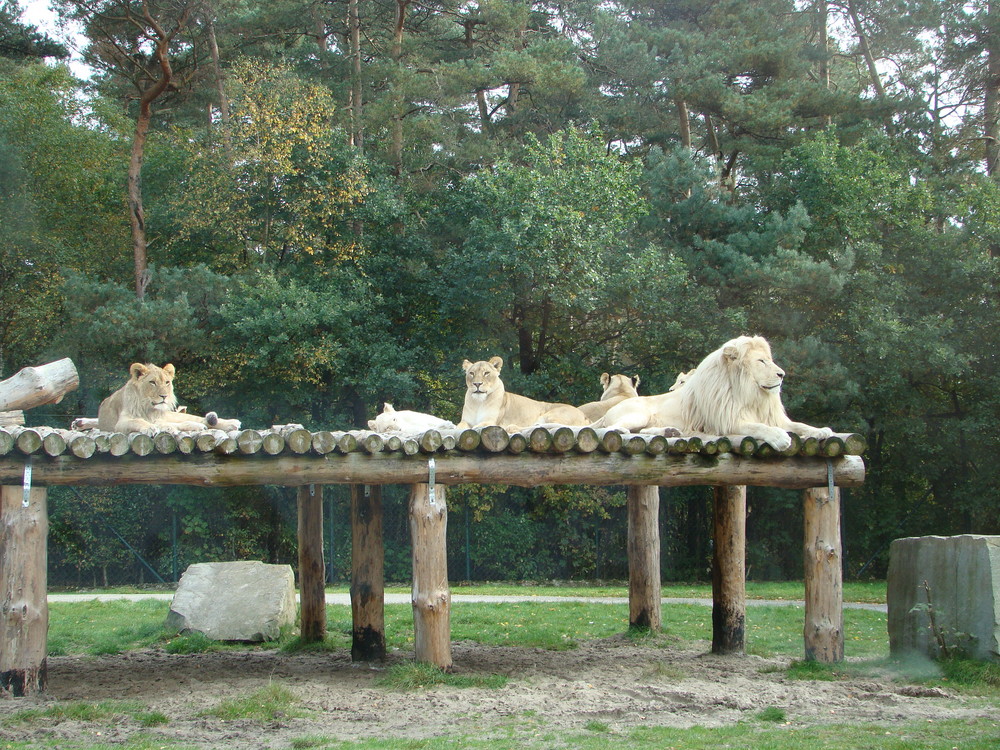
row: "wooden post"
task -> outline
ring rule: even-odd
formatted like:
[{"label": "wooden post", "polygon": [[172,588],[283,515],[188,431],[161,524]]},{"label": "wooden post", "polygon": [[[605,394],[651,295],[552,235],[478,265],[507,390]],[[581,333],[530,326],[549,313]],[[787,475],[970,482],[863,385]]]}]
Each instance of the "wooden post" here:
[{"label": "wooden post", "polygon": [[746,600],[745,582],[746,520],[746,486],[726,486],[714,487],[713,520],[714,548],[713,553],[713,606],[712,613],[713,633],[712,652],[718,654],[743,654],[745,649],[745,622]]},{"label": "wooden post", "polygon": [[416,484],[411,487],[410,508],[410,525],[412,545],[412,565],[413,569],[412,598],[415,638],[415,661],[434,664],[447,671],[452,667],[450,640],[450,592],[448,584],[446,546],[447,512],[444,485],[433,485],[433,496],[429,484]]},{"label": "wooden post", "polygon": [[22,486],[3,486],[0,490],[0,626],[0,695],[9,694],[17,697],[33,695],[44,691],[47,683],[47,641],[48,619],[47,594],[47,488],[34,486],[28,492],[28,506],[24,507],[25,492]]},{"label": "wooden post", "polygon": [[804,549],[805,617],[804,633],[805,659],[834,664],[844,659],[843,598],[842,583],[842,551],[840,527],[840,504],[839,489],[835,487],[832,493],[825,487],[804,490]]},{"label": "wooden post", "polygon": [[653,631],[659,631],[662,625],[661,606],[660,544],[658,520],[659,500],[659,486],[631,485],[627,491],[627,511],[628,515],[627,546],[629,573],[629,627],[647,628]]},{"label": "wooden post", "polygon": [[384,563],[382,489],[380,485],[351,485],[352,576],[351,581],[351,597],[353,626],[351,655],[353,661],[383,661],[386,654],[384,604]]},{"label": "wooden post", "polygon": [[300,610],[300,628],[301,640],[305,643],[323,641],[326,631],[325,573],[323,549],[323,485],[306,485],[299,488],[297,494],[298,516],[298,547]]}]

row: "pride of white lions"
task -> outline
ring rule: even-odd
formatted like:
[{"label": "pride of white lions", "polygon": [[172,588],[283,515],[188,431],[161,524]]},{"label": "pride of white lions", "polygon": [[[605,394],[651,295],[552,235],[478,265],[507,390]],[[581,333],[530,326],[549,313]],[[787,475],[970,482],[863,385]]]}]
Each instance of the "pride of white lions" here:
[{"label": "pride of white lions", "polygon": [[[577,406],[539,401],[506,391],[500,376],[504,361],[499,357],[477,362],[463,361],[466,391],[461,420],[457,425],[428,414],[396,409],[386,402],[382,412],[367,424],[376,432],[416,433],[428,430],[498,425],[511,432],[540,424],[616,429],[625,432],[661,433],[670,428],[684,435],[749,435],[781,451],[792,446],[791,431],[803,437],[828,438],[833,430],[791,421],[782,405],[780,391],[785,373],[773,360],[768,342],[760,336],[739,336],[705,357],[695,369],[681,374],[667,392],[651,396],[638,396],[639,376],[601,374],[600,381],[603,391],[600,400]],[[78,419],[74,426],[120,432],[195,431],[212,427],[225,430],[240,429],[239,420],[221,419],[211,412],[204,417],[187,414],[177,403],[173,390],[174,367],[135,363],[131,366],[129,382],[101,403],[98,419]]]}]

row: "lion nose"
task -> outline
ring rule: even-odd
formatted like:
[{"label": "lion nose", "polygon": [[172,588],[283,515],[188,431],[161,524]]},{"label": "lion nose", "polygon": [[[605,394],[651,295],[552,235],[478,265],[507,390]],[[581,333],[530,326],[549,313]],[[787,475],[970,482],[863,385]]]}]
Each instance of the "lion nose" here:
[{"label": "lion nose", "polygon": [[779,369],[776,374],[777,374],[777,377],[781,378],[782,380],[785,375],[785,373],[783,370]]}]

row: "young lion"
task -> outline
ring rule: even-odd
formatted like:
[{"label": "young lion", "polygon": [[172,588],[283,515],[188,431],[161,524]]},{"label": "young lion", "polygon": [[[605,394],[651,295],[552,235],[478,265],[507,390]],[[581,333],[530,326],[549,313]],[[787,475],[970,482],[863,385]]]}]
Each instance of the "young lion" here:
[{"label": "young lion", "polygon": [[606,372],[599,377],[603,390],[600,400],[584,404],[578,407],[587,417],[591,422],[603,416],[614,405],[626,399],[638,396],[637,386],[641,383],[638,375],[630,376],[622,374],[610,375]]},{"label": "young lion", "polygon": [[97,425],[100,430],[121,433],[170,431],[168,432],[199,431],[211,427],[224,430],[235,430],[241,427],[240,420],[220,419],[213,411],[202,417],[178,411],[173,388],[174,367],[171,363],[161,367],[151,364],[133,363],[130,368],[130,378],[124,386],[102,401],[98,411]]},{"label": "young lion", "polygon": [[567,404],[540,402],[518,394],[507,393],[499,375],[503,365],[502,357],[494,357],[487,361],[472,362],[465,360],[462,365],[466,375],[467,388],[462,415],[459,427],[478,427],[490,425],[499,425],[511,432],[541,422],[583,427],[590,421],[577,407]]}]

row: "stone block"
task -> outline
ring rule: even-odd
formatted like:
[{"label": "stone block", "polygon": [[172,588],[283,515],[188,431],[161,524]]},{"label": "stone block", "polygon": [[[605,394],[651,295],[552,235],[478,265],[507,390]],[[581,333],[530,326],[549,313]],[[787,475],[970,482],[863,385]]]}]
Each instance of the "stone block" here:
[{"label": "stone block", "polygon": [[943,636],[948,649],[982,661],[1000,661],[1000,536],[960,535],[950,537],[932,536],[897,539],[891,544],[887,595],[890,650],[894,656],[915,652],[936,658],[940,651],[930,619],[925,581],[928,587],[936,624],[936,632]]},{"label": "stone block", "polygon": [[293,572],[290,566],[265,564],[257,561],[192,564],[183,574],[173,598],[165,625],[183,633],[198,632],[213,640],[226,641],[260,641],[277,639],[283,627],[295,625],[297,612]]}]

